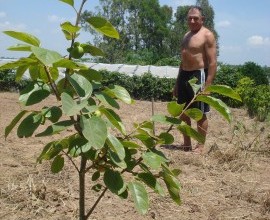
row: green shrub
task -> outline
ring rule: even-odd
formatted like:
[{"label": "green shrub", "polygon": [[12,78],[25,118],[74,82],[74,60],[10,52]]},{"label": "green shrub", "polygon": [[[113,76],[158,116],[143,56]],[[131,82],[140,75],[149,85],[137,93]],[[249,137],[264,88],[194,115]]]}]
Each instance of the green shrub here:
[{"label": "green shrub", "polygon": [[[232,88],[236,88],[238,82],[243,76],[240,72],[238,66],[234,66],[225,64],[220,64],[214,82],[214,84],[222,85],[226,85],[231,87]],[[220,99],[224,102],[229,106],[235,108],[237,108],[243,105],[243,103],[225,96],[215,94],[214,96],[219,99]]]},{"label": "green shrub", "polygon": [[150,73],[146,73],[140,76],[135,75],[131,76],[124,74],[116,72],[110,72],[102,69],[101,73],[104,79],[104,86],[108,86],[112,84],[116,84],[125,87],[130,94],[132,98],[142,100],[150,100],[153,98],[160,101],[172,101],[172,88],[174,87],[176,79],[170,78],[161,78],[154,76]]},{"label": "green shrub", "polygon": [[15,77],[15,71],[13,70],[8,69],[6,70],[1,70],[0,73],[0,91],[15,91],[22,90],[28,83],[28,81],[27,80],[23,80],[19,82],[16,82]]},{"label": "green shrub", "polygon": [[245,77],[240,80],[236,90],[242,98],[243,102],[247,109],[248,113],[250,117],[255,117],[260,121],[265,121],[268,116],[269,118],[270,110],[270,86],[268,85],[259,85],[255,86],[255,82],[251,79],[247,77]]},{"label": "green shrub", "polygon": [[248,77],[254,81],[255,85],[261,85],[263,84],[268,85],[269,83],[268,77],[266,72],[262,67],[258,65],[253,62],[246,62],[243,66],[239,67],[241,68],[239,69],[242,75]]},{"label": "green shrub", "polygon": [[236,88],[238,82],[243,76],[239,70],[239,68],[238,67],[224,64],[221,64],[218,69],[214,82],[214,84],[221,84],[229,86],[232,88]]},{"label": "green shrub", "polygon": [[172,66],[179,67],[180,63],[180,61],[179,57],[170,57],[166,58],[163,58],[159,60],[154,64],[157,66]]}]

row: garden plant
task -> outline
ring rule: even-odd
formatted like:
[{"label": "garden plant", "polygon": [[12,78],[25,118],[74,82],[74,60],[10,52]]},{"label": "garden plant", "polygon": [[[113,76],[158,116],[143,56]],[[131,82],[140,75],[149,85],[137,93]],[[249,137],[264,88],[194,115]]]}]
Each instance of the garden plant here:
[{"label": "garden plant", "polygon": [[[170,134],[171,128],[176,128],[180,132],[190,136],[199,142],[204,143],[204,137],[180,120],[179,116],[184,113],[196,120],[200,120],[202,116],[201,111],[194,109],[189,109],[172,101],[167,104],[168,114],[160,115],[154,115],[147,121],[134,123],[134,130],[128,133],[117,111],[120,107],[119,101],[129,104],[134,102],[125,88],[118,85],[103,86],[102,77],[100,73],[80,63],[78,59],[87,54],[94,56],[104,56],[104,52],[89,43],[83,43],[76,41],[81,28],[79,24],[82,9],[87,0],[82,0],[79,10],[75,8],[73,0],[59,0],[73,8],[77,16],[75,25],[68,21],[61,24],[62,31],[71,46],[67,48],[68,56],[62,55],[57,52],[42,47],[39,39],[28,33],[13,31],[4,31],[5,34],[22,42],[8,48],[8,50],[29,52],[29,56],[1,65],[0,70],[11,69],[16,69],[16,80],[20,81],[28,69],[31,81],[20,93],[19,100],[26,108],[19,112],[5,129],[5,138],[7,138],[13,129],[17,128],[17,136],[20,138],[52,136],[52,142],[46,143],[36,162],[41,163],[45,160],[51,160],[51,172],[56,173],[61,171],[66,163],[70,162],[78,174],[79,190],[78,218],[84,220],[89,218],[108,189],[121,198],[132,198],[138,211],[143,214],[149,209],[148,191],[152,190],[162,196],[166,196],[165,187],[170,196],[177,204],[181,205],[180,191],[181,187],[177,177],[180,173],[179,169],[174,169],[169,166],[169,160],[159,149],[159,145],[170,144],[174,143],[174,137]],[[239,100],[240,96],[227,86],[219,85],[209,86],[200,92],[200,85],[196,85],[196,80],[191,80],[190,82],[196,94],[191,102],[202,101],[208,103],[230,122],[231,118],[230,109],[220,100],[211,96],[204,95],[205,91],[221,94]],[[110,22],[101,17],[90,17],[87,21],[93,29],[108,37],[118,39],[120,35]],[[96,184],[91,188],[101,194],[88,210],[85,192],[88,181],[85,175],[92,175],[91,180]],[[29,106],[40,103],[50,96],[54,96],[59,105],[45,106],[38,110],[29,110]],[[164,123],[168,125],[168,129],[157,135],[154,129],[154,123]],[[56,140],[53,139],[54,135],[68,130],[73,129],[74,133]],[[64,69],[64,77],[59,73]],[[43,129],[42,133],[37,131]]]}]

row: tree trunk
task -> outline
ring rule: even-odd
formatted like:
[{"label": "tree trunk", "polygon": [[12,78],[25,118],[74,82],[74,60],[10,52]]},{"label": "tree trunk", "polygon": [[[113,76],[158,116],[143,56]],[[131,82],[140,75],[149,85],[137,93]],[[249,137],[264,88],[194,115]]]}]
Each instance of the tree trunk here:
[{"label": "tree trunk", "polygon": [[81,163],[79,175],[79,219],[81,220],[85,220],[87,219],[85,215],[85,172],[87,160],[82,156],[81,159]]}]

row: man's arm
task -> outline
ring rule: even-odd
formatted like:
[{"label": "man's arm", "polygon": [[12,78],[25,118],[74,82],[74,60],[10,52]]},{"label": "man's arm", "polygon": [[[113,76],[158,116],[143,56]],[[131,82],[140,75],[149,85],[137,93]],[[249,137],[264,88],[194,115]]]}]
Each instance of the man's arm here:
[{"label": "man's arm", "polygon": [[217,56],[216,41],[214,36],[213,33],[209,31],[210,32],[206,33],[206,37],[205,50],[208,62],[208,76],[205,83],[205,87],[211,85],[214,80],[216,74],[217,68]]}]

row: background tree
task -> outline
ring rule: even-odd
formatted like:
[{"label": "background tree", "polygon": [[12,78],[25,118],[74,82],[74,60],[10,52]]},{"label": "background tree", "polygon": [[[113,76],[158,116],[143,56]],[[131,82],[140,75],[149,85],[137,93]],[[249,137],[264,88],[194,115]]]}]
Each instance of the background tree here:
[{"label": "background tree", "polygon": [[[95,33],[94,44],[102,49],[106,55],[106,60],[98,60],[102,62],[121,63],[128,63],[146,65],[169,65],[179,63],[180,51],[180,44],[184,34],[188,31],[188,27],[186,19],[188,11],[190,6],[179,6],[173,16],[173,9],[166,5],[160,7],[159,0],[150,0],[146,1],[138,0],[100,0],[100,7],[93,12],[89,11],[85,11],[82,16],[82,26],[89,32],[89,27],[85,21],[89,16],[98,15],[107,18],[117,29],[121,37],[119,41],[114,41],[105,36],[96,35]],[[206,17],[205,26],[214,32],[218,43],[218,35],[214,28],[214,10],[207,0],[198,0],[195,4],[202,7]]]},{"label": "background tree", "polygon": [[[121,40],[112,44],[108,41],[107,37],[103,37],[101,42],[98,46],[109,56],[109,61],[114,63],[117,62],[128,62],[130,58],[132,60],[138,58],[139,61],[146,60],[149,64],[153,64],[159,59],[170,56],[170,47],[168,44],[168,37],[170,33],[170,28],[172,17],[172,8],[166,5],[161,7],[158,0],[140,1],[142,0],[127,0],[123,1],[115,0],[100,0],[101,7],[95,12],[85,11],[82,16],[82,22],[84,28],[88,31],[89,27],[85,22],[90,15],[96,14],[107,18],[116,28],[121,36]],[[100,42],[100,37],[96,35],[94,42]]]},{"label": "background tree", "polygon": [[189,8],[189,6],[179,6],[176,11],[175,15],[175,18],[171,32],[172,33],[171,36],[170,41],[172,50],[171,48],[171,51],[173,56],[181,55],[180,54],[180,45],[183,38],[185,34],[188,30],[187,19],[187,15]]}]

